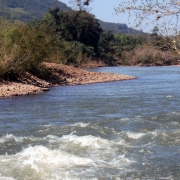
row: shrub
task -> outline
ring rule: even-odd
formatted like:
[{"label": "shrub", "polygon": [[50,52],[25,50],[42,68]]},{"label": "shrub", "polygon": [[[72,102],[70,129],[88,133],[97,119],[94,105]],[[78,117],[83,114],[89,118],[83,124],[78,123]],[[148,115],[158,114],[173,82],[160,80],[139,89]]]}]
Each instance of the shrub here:
[{"label": "shrub", "polygon": [[122,65],[124,62],[126,66],[126,64],[132,65],[136,65],[140,64],[145,65],[169,65],[173,63],[173,64],[177,61],[178,57],[177,55],[173,54],[174,53],[170,51],[168,52],[162,52],[161,50],[154,48],[156,47],[145,45],[144,45],[137,46],[137,47],[131,51],[127,52],[123,52],[122,59]]},{"label": "shrub", "polygon": [[0,23],[1,28],[3,26],[0,33],[1,34],[0,39],[1,43],[0,48],[1,53],[0,54],[0,65],[3,70],[1,73],[2,74],[8,71],[12,70],[20,72],[28,71],[32,71],[33,72],[34,67],[36,67],[44,60],[48,53],[50,48],[50,40],[46,33],[41,29],[35,29],[30,28],[26,25],[21,23],[12,23],[5,21],[1,21]]}]

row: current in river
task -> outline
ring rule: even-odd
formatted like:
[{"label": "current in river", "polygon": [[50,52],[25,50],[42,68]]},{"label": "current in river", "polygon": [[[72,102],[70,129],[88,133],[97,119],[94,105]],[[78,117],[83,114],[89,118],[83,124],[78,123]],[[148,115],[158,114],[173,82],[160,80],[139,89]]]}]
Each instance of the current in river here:
[{"label": "current in river", "polygon": [[133,80],[74,86],[62,86],[51,88],[50,92],[45,92],[38,95],[23,96],[5,99],[0,99],[0,180],[112,180],[180,180],[180,67],[176,66],[170,66],[168,67],[106,67],[90,69],[90,71],[107,72],[136,76],[137,78]]}]

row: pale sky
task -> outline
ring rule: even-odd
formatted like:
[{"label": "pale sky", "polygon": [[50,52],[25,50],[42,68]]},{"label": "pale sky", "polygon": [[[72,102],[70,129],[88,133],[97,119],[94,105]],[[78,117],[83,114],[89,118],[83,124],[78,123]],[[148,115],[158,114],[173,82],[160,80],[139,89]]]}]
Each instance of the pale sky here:
[{"label": "pale sky", "polygon": [[[128,27],[130,27],[134,28],[136,26],[133,23],[132,19],[130,19],[130,23],[129,25],[128,15],[126,14],[120,14],[116,15],[115,12],[114,8],[117,8],[120,3],[126,1],[124,0],[93,0],[93,2],[91,2],[88,8],[92,9],[89,12],[94,15],[95,15],[96,18],[101,20],[105,22],[122,23],[124,23],[128,25]],[[72,4],[69,4],[69,0],[58,0],[66,4],[73,9]],[[151,27],[144,30],[146,32],[151,31],[152,27]]]},{"label": "pale sky", "polygon": [[[95,15],[96,18],[106,22],[123,23],[129,24],[126,22],[128,21],[127,16],[126,16],[122,14],[116,15],[115,12],[114,8],[117,8],[120,3],[124,1],[122,0],[93,0],[93,2],[91,2],[88,8],[90,8],[90,10],[89,12],[94,15]],[[69,4],[69,0],[58,0],[64,3],[68,6],[73,8],[72,5],[73,4]]]}]

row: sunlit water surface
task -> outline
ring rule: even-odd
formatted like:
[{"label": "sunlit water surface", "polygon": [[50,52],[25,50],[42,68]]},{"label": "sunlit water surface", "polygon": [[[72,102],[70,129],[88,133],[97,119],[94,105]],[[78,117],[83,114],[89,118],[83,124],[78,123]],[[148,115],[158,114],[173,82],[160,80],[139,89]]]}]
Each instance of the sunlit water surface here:
[{"label": "sunlit water surface", "polygon": [[121,179],[150,180],[154,179],[173,180],[180,180],[180,80],[180,67],[170,66],[172,67],[112,67],[89,69],[92,71],[98,71],[118,73],[136,76],[135,80],[76,86],[56,87],[47,92],[32,96],[17,97],[13,98],[0,100],[0,180],[57,180],[66,179],[73,180],[77,179],[107,180],[112,179],[116,180]]}]

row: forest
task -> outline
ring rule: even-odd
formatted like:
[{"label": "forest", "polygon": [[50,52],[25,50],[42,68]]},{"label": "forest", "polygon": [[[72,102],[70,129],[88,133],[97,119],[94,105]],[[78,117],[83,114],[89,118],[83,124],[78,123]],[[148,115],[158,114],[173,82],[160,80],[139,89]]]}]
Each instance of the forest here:
[{"label": "forest", "polygon": [[63,11],[58,7],[53,8],[49,8],[49,12],[45,14],[44,18],[35,19],[26,23],[21,21],[7,19],[2,17],[0,20],[0,76],[3,76],[9,72],[29,72],[35,75],[41,73],[41,62],[51,62],[67,64],[67,65],[80,66],[88,61],[103,62],[106,66],[127,65],[143,65],[147,66],[154,65],[166,65],[177,64],[178,56],[171,45],[171,38],[162,36],[158,32],[158,27],[155,27],[151,34],[147,34],[141,33],[135,36],[128,34],[119,34],[104,30],[96,17],[85,10],[73,11]]}]

